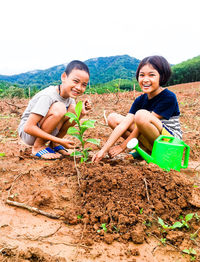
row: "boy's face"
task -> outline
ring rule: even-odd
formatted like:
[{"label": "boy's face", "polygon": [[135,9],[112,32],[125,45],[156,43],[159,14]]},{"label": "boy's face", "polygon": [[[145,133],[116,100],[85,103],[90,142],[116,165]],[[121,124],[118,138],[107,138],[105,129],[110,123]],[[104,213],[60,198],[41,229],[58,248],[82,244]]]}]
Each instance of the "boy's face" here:
[{"label": "boy's face", "polygon": [[89,76],[88,73],[83,70],[73,69],[69,75],[67,77],[66,73],[63,73],[61,78],[62,80],[62,96],[65,98],[70,97],[75,98],[78,96],[82,95],[85,91],[89,80]]}]

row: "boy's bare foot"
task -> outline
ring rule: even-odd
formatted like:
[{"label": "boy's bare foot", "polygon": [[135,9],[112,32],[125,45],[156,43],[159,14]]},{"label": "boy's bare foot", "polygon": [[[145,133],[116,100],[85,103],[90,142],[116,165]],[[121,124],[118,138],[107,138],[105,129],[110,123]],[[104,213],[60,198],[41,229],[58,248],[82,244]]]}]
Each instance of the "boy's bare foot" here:
[{"label": "boy's bare foot", "polygon": [[48,147],[43,147],[39,149],[40,150],[34,148],[32,149],[32,153],[33,155],[43,159],[51,160],[55,159],[59,159],[61,158],[61,154],[57,153],[50,148]]},{"label": "boy's bare foot", "polygon": [[59,153],[60,154],[65,155],[63,156],[68,156],[72,153],[70,152],[71,150],[69,152],[69,149],[67,149],[61,145],[57,144],[52,144],[50,145],[51,147],[54,151]]}]

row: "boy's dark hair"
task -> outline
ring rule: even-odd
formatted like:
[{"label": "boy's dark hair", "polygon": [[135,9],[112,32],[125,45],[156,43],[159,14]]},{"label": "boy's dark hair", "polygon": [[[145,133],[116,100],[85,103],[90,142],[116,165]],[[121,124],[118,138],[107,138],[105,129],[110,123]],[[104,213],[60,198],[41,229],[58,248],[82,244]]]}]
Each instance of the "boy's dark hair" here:
[{"label": "boy's dark hair", "polygon": [[138,82],[139,74],[139,73],[141,69],[144,65],[149,64],[156,70],[157,70],[160,75],[160,80],[159,82],[160,86],[165,85],[169,79],[172,73],[171,68],[168,62],[164,57],[160,56],[151,56],[144,58],[140,63],[137,69],[136,74],[136,78]]},{"label": "boy's dark hair", "polygon": [[65,70],[66,75],[68,76],[72,71],[74,69],[82,70],[88,73],[89,77],[90,76],[89,69],[87,65],[81,61],[77,60],[74,60],[70,62],[67,66]]}]

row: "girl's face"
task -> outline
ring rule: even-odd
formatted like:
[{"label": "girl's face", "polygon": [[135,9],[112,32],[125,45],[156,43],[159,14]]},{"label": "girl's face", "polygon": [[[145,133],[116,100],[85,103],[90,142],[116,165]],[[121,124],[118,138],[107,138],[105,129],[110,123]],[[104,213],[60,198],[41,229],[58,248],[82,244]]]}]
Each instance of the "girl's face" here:
[{"label": "girl's face", "polygon": [[68,76],[67,77],[66,73],[63,73],[61,78],[62,80],[62,93],[61,93],[64,98],[70,97],[75,98],[78,96],[82,95],[85,91],[89,80],[89,76],[88,73],[83,70],[75,69],[74,68]]},{"label": "girl's face", "polygon": [[142,91],[148,95],[148,98],[152,98],[156,95],[160,93],[162,90],[162,89],[159,84],[160,76],[157,70],[153,68],[151,64],[145,64],[141,69],[139,73],[138,81]]}]

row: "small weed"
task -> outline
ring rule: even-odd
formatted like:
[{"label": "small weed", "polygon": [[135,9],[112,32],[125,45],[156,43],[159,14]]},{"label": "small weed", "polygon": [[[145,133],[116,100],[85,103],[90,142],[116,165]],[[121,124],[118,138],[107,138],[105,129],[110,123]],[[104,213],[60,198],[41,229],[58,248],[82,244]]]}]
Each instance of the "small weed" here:
[{"label": "small weed", "polygon": [[[107,230],[106,223],[103,223],[102,225],[101,223],[101,227],[106,234]],[[99,233],[102,231],[100,229],[96,231]]]},{"label": "small weed", "polygon": [[161,238],[160,240],[163,245],[166,245],[166,238]]},{"label": "small weed", "polygon": [[199,223],[200,219],[200,216],[196,213],[195,212],[194,217]]},{"label": "small weed", "polygon": [[187,249],[182,250],[183,253],[190,255],[190,261],[195,261],[196,259],[196,254],[197,254],[195,249],[191,248]]},{"label": "small weed", "polygon": [[77,215],[77,219],[82,219],[82,215]]},{"label": "small weed", "polygon": [[172,226],[170,226],[164,223],[164,221],[160,218],[158,218],[158,223],[165,229],[172,229],[181,228],[185,227],[189,229],[189,226],[187,222],[191,220],[193,218],[194,214],[193,213],[189,213],[191,214],[187,214],[185,217],[185,221],[183,218],[183,216],[180,216],[180,219],[182,219],[181,223],[180,221],[176,221]]},{"label": "small weed", "polygon": [[0,157],[4,157],[5,155],[5,153],[0,153]]},{"label": "small weed", "polygon": [[119,232],[120,231],[117,227],[113,225],[113,227],[114,231]]},{"label": "small weed", "polygon": [[144,213],[143,212],[143,208],[140,209],[140,214]]},{"label": "small weed", "polygon": [[152,226],[152,222],[147,220],[148,221],[144,221],[143,224],[148,227],[151,227]]}]

